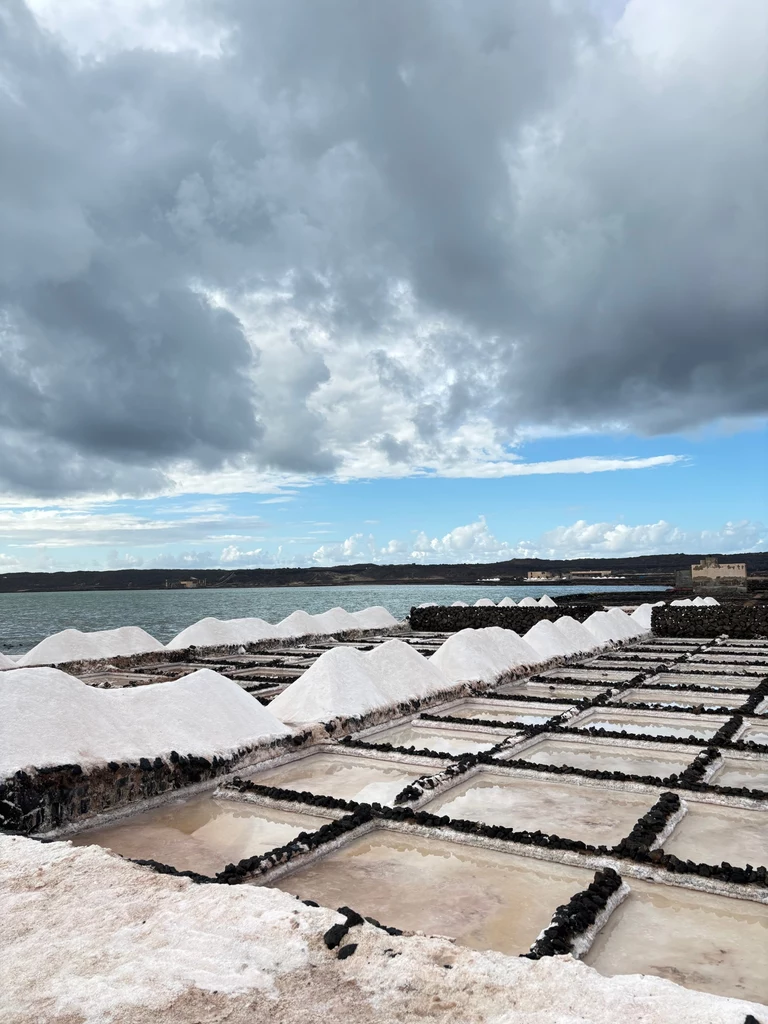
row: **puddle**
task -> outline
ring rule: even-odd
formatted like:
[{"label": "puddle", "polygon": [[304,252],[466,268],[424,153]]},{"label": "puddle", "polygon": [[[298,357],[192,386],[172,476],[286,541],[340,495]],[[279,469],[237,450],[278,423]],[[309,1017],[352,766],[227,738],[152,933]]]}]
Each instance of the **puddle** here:
[{"label": "puddle", "polygon": [[696,717],[675,719],[671,718],[661,718],[659,714],[622,712],[618,710],[595,709],[586,712],[571,724],[576,728],[599,728],[631,734],[642,734],[665,737],[683,737],[692,736],[705,740],[710,739],[724,723],[726,719],[707,715],[706,720]]},{"label": "puddle", "polygon": [[710,780],[715,785],[750,788],[768,790],[768,759],[758,761],[725,754],[721,765]]},{"label": "puddle", "polygon": [[717,864],[726,861],[735,866],[743,866],[748,863],[754,866],[764,865],[768,859],[768,811],[753,811],[696,802],[688,800],[688,812],[665,842],[663,847],[665,852],[674,854],[682,859]]},{"label": "puddle", "polygon": [[329,751],[325,753],[315,753],[275,768],[252,774],[248,777],[255,783],[370,803],[388,803],[409,783],[421,776],[438,772],[444,766],[439,762],[418,761],[405,763]]},{"label": "puddle", "polygon": [[534,779],[505,777],[491,772],[482,771],[425,805],[424,809],[436,814],[446,814],[452,818],[478,821],[526,830],[543,832],[596,844],[614,845],[629,833],[637,821],[656,802],[653,794],[628,793],[591,786]]},{"label": "puddle", "polygon": [[[468,752],[486,751],[504,739],[504,732],[483,732],[466,730],[459,727],[452,729],[442,728],[432,728],[428,726],[409,723],[364,737],[366,741],[376,743],[389,743],[400,746],[422,748],[455,755]],[[516,735],[511,729],[509,735]]]},{"label": "puddle", "polygon": [[750,722],[738,736],[737,739],[765,745],[768,745],[768,722],[762,723]]},{"label": "puddle", "polygon": [[561,678],[583,679],[584,681],[603,682],[621,682],[628,681],[636,676],[641,667],[634,669],[611,669],[596,665],[591,667],[579,666],[570,667],[545,673],[544,678],[555,680]]},{"label": "puddle", "polygon": [[507,694],[537,697],[557,698],[565,701],[585,699],[593,699],[606,689],[607,685],[599,686],[573,686],[566,683],[562,683],[553,678],[551,683],[539,682],[513,682],[497,687],[495,692]]},{"label": "puddle", "polygon": [[138,859],[153,859],[173,866],[180,870],[190,870],[210,875],[222,870],[227,863],[237,863],[240,859],[261,854],[287,842],[303,831],[314,831],[330,820],[318,815],[270,810],[254,805],[225,799],[221,801],[207,794],[135,814],[117,823],[78,834],[71,839],[74,845],[99,845],[123,856]]},{"label": "puddle", "polygon": [[318,861],[279,880],[276,886],[302,898],[311,898],[328,907],[350,906],[365,916],[372,916],[387,925],[454,937],[461,944],[480,950],[492,949],[513,955],[526,952],[541,930],[547,926],[556,907],[567,902],[574,893],[587,887],[594,874],[589,871],[436,839],[421,839],[381,829],[355,840]]},{"label": "puddle", "polygon": [[734,694],[706,693],[691,691],[665,691],[661,688],[634,688],[626,691],[612,699],[620,703],[654,703],[684,708],[693,707],[704,707],[708,708],[725,707],[738,708],[747,699],[745,695]]},{"label": "puddle", "polygon": [[651,974],[665,978],[691,989],[763,1003],[768,1000],[768,906],[730,898],[627,879],[632,891],[612,915],[583,960],[604,975],[633,974]]},{"label": "puddle", "polygon": [[674,673],[661,673],[645,681],[644,686],[672,686],[684,684],[692,684],[705,687],[750,689],[757,685],[758,680],[753,677],[725,674],[706,674],[686,672]]},{"label": "puddle", "polygon": [[496,702],[489,700],[470,698],[452,707],[443,706],[433,709],[433,714],[470,719],[482,719],[531,725],[545,723],[552,717],[571,709],[572,705],[567,704],[538,704],[522,701],[518,703],[511,701]]},{"label": "puddle", "polygon": [[652,750],[645,745],[641,746],[601,744],[598,740],[585,742],[561,740],[544,738],[529,748],[515,756],[538,764],[568,765],[579,768],[607,771],[620,771],[628,774],[647,775],[664,779],[672,774],[680,774],[700,751],[692,748],[688,751],[676,753]]}]

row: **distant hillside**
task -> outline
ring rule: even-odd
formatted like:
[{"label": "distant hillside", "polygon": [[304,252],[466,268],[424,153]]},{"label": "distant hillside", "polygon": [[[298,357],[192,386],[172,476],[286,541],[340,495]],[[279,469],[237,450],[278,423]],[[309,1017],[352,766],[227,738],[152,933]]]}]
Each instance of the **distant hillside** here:
[{"label": "distant hillside", "polygon": [[[555,573],[594,569],[609,569],[616,575],[625,577],[626,585],[654,584],[668,585],[674,582],[674,573],[701,559],[702,555],[672,554],[619,558],[559,560],[519,559],[487,564],[459,564],[427,565],[417,564],[379,565],[371,563],[330,567],[225,570],[215,569],[132,569],[128,570],[0,574],[0,593],[39,591],[145,590],[181,587],[183,581],[195,579],[206,587],[226,587],[315,586],[381,584],[473,584],[485,579],[498,577],[502,585],[522,583],[528,571],[547,571]],[[720,560],[746,562],[748,574],[768,575],[768,552],[719,555]]]}]

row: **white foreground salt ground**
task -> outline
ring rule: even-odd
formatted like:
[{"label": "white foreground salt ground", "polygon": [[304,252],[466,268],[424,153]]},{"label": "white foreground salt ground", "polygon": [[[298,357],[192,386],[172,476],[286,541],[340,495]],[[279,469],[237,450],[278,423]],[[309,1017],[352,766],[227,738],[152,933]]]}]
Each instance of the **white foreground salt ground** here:
[{"label": "white foreground salt ground", "polygon": [[290,732],[270,711],[230,679],[204,668],[176,680],[139,687],[104,690],[92,687],[55,668],[28,668],[4,672],[0,689],[0,777],[5,777],[20,769],[70,763],[85,766],[92,763],[168,756],[172,751],[200,756],[225,755],[245,746],[252,746]]},{"label": "white foreground salt ground", "polygon": [[0,836],[0,904],[4,942],[3,1003],[9,1024],[30,1024],[58,1020],[83,1024],[194,1024],[242,1024],[268,1020],[273,1024],[292,1024],[309,1019],[325,1020],[414,1022],[437,1019],[455,1024],[611,1024],[622,1021],[650,1024],[743,1024],[747,1013],[764,1020],[764,1006],[697,992],[648,975],[605,977],[569,957],[549,957],[536,961],[467,949],[439,937],[392,936],[367,924],[353,928],[346,941],[357,943],[356,954],[341,962],[324,944],[322,935],[343,917],[331,909],[309,907],[278,889],[250,886],[195,885],[189,879],[157,874],[95,846],[77,847],[61,842],[42,844],[24,838]]},{"label": "white foreground salt ground", "polygon": [[46,638],[24,655],[16,665],[26,667],[84,660],[96,660],[119,656],[127,656],[161,650],[164,646],[148,633],[139,627],[128,626],[112,630],[89,632],[82,632],[76,629],[67,629]]}]

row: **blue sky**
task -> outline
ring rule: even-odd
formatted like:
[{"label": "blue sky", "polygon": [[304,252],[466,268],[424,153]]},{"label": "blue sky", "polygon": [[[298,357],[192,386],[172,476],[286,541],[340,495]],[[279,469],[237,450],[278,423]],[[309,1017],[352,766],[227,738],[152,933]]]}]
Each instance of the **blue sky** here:
[{"label": "blue sky", "polygon": [[134,566],[202,568],[410,561],[433,562],[767,549],[768,377],[768,141],[766,135],[768,7],[763,0],[477,0],[350,3],[346,0],[227,0],[211,5],[177,0],[9,0],[0,27],[0,130],[9,153],[0,183],[0,572]]}]

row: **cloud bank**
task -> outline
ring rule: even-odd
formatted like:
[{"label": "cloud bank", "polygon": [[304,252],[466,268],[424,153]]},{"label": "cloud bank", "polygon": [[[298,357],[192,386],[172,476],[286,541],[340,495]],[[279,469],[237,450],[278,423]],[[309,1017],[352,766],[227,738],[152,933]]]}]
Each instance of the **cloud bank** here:
[{"label": "cloud bank", "polygon": [[47,496],[95,493],[157,494],[204,478],[243,491],[243,481],[328,475],[345,479],[429,471],[455,476],[523,473],[513,449],[538,432],[631,431],[653,435],[766,412],[768,305],[766,86],[768,9],[762,0],[630,0],[618,23],[597,16],[590,0],[432,0],[361,4],[350,0],[228,0],[97,5],[7,0],[0,12],[0,123],[5,155],[0,170],[0,485],[7,491]]}]

